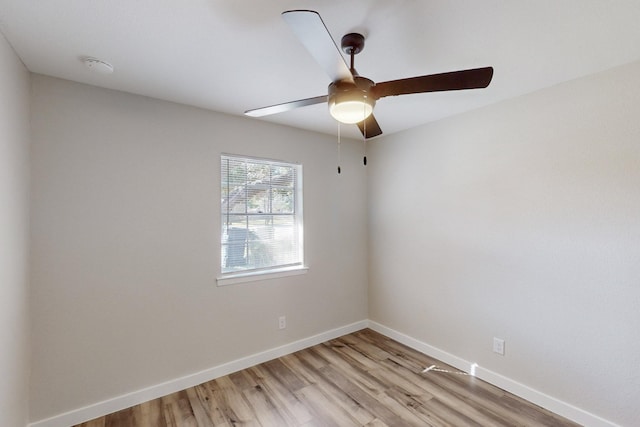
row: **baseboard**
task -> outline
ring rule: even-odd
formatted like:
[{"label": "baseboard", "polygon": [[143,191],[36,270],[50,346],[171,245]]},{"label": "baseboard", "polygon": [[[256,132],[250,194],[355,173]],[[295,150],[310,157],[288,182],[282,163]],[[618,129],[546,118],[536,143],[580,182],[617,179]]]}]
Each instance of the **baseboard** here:
[{"label": "baseboard", "polygon": [[370,320],[367,323],[369,328],[401,343],[420,352],[428,355],[465,372],[472,374],[481,379],[535,404],[582,425],[592,427],[621,427],[616,424],[532,388],[456,356],[378,323]]},{"label": "baseboard", "polygon": [[334,329],[303,339],[223,364],[189,375],[113,398],[29,424],[30,427],[67,427],[78,424],[154,399],[221,377],[312,346],[368,327],[368,320],[364,320]]}]

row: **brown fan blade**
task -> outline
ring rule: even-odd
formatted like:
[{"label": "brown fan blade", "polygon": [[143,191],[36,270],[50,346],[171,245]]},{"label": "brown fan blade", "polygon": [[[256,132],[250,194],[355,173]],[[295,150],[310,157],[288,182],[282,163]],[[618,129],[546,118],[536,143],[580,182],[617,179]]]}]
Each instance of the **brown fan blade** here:
[{"label": "brown fan blade", "polygon": [[376,84],[372,89],[374,95],[377,99],[388,96],[393,96],[416,93],[484,88],[488,86],[491,81],[493,74],[493,67],[480,68],[429,75],[397,80],[384,82]]},{"label": "brown fan blade", "polygon": [[253,117],[260,117],[287,111],[295,109],[301,107],[323,103],[327,103],[327,95],[323,95],[325,96],[320,96],[278,104],[266,107],[248,110],[243,114]]},{"label": "brown fan blade", "polygon": [[382,131],[373,114],[370,114],[364,121],[357,123],[358,127],[365,138],[368,139],[382,134]]},{"label": "brown fan blade", "polygon": [[319,14],[317,12],[309,10],[292,10],[281,13],[283,18],[291,28],[301,42],[313,57],[329,76],[333,82],[341,80],[353,81],[353,77],[341,53],[327,29]]}]

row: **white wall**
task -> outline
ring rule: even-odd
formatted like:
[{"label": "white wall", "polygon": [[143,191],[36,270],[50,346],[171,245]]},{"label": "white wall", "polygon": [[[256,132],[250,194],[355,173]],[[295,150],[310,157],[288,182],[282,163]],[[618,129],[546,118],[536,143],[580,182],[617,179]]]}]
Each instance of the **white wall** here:
[{"label": "white wall", "polygon": [[25,426],[27,419],[29,356],[28,263],[28,243],[29,145],[30,141],[29,120],[29,101],[30,79],[29,74],[4,37],[0,33],[0,426]]},{"label": "white wall", "polygon": [[[156,100],[34,75],[32,171],[32,252],[33,368],[31,386],[31,421],[36,421],[202,370],[367,318],[366,218],[366,173],[360,162],[360,144],[346,143],[343,147],[343,174],[336,175],[336,138]],[[306,275],[252,283],[217,287],[215,279],[219,272],[219,157],[222,152],[301,162],[303,166],[306,261],[310,268]],[[277,330],[277,316],[287,315],[287,329]]]},{"label": "white wall", "polygon": [[[640,334],[640,78],[640,62],[561,85],[386,138],[372,144],[369,169],[370,319],[601,417],[626,426],[636,425],[640,417]],[[506,339],[505,357],[491,353],[493,336]]]}]

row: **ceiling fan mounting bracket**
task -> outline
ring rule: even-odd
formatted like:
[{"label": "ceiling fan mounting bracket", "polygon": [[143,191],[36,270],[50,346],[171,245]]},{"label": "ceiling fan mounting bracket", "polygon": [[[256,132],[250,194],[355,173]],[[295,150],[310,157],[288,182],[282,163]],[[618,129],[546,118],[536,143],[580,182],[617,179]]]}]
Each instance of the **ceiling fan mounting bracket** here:
[{"label": "ceiling fan mounting bracket", "polygon": [[341,42],[341,47],[344,52],[349,55],[355,55],[361,52],[364,48],[365,39],[363,35],[358,33],[349,33],[342,37]]}]

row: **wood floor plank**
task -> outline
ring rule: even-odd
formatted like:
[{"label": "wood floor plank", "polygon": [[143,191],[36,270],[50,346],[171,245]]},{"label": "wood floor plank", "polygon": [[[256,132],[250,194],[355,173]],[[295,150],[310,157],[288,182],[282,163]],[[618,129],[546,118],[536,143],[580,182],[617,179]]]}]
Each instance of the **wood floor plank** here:
[{"label": "wood floor plank", "polygon": [[[299,384],[293,387],[291,381],[286,379],[289,375],[297,377],[293,372],[289,370],[288,375],[275,375],[269,368],[270,364],[264,364],[252,368],[251,371],[256,373],[262,386],[266,392],[273,396],[273,401],[276,406],[288,423],[292,425],[301,425],[313,421],[313,417],[305,404],[299,400],[295,393],[298,390],[305,384],[298,379]],[[278,372],[283,373],[283,368],[279,368]],[[285,365],[280,362],[284,367]]]},{"label": "wood floor plank", "polygon": [[[388,407],[395,411],[394,408],[398,406],[411,413],[413,417],[419,419],[424,427],[439,427],[439,424],[429,417],[428,414],[420,410],[422,408],[423,404],[419,397],[407,393],[402,390],[395,388],[389,388],[385,393],[385,400],[381,400],[382,403],[386,403]],[[394,402],[392,403],[387,403],[388,402]]]},{"label": "wood floor plank", "polygon": [[145,425],[162,425],[163,421],[162,419],[161,401],[159,398],[151,401],[132,407],[131,412],[132,419],[131,424],[132,426]]},{"label": "wood floor plank", "polygon": [[443,402],[437,398],[435,398],[424,403],[419,410],[424,410],[425,414],[427,414],[434,424],[438,424],[442,426],[458,426],[479,427],[483,427],[487,424],[484,425],[480,423],[475,418],[472,418],[457,410],[457,406],[452,406]]},{"label": "wood floor plank", "polygon": [[[224,413],[223,409],[221,409],[221,405],[216,398],[216,383],[213,381],[201,384],[195,387],[197,390],[200,397],[204,400],[203,404],[207,410],[212,422],[215,427],[232,427]],[[162,426],[162,423],[157,425]]]},{"label": "wood floor plank", "polygon": [[195,418],[197,427],[214,427],[208,407],[208,403],[198,388],[193,387],[184,391],[186,392],[193,416]]},{"label": "wood floor plank", "polygon": [[[198,425],[190,405],[186,391],[181,391],[164,397],[163,399],[164,403],[164,411],[165,419],[170,421],[169,425],[174,425],[177,427],[198,427]],[[115,427],[123,424],[114,424]]]},{"label": "wood floor plank", "polygon": [[310,365],[306,356],[314,356],[308,348],[309,351],[304,351],[304,355],[299,357],[286,358],[282,361],[287,364],[296,374],[308,378],[312,378],[313,385],[317,386],[317,390],[322,393],[323,399],[327,399],[333,407],[333,411],[344,411],[357,421],[360,425],[364,425],[374,419],[373,415],[356,401],[346,394],[343,390],[327,379],[320,373],[320,369],[325,368],[327,364],[320,364],[314,363],[314,366],[321,366],[317,369]]},{"label": "wood floor plank", "polygon": [[335,402],[331,395],[326,394],[321,388],[316,385],[310,385],[295,392],[310,405],[316,419],[321,426],[354,427],[362,424],[355,418],[353,413],[351,413],[340,406],[336,406]]},{"label": "wood floor plank", "polygon": [[310,350],[315,350],[329,362],[326,366],[318,370],[319,372],[336,371],[339,376],[347,376],[349,380],[370,393],[375,394],[383,392],[387,385],[378,380],[367,372],[360,363],[356,364],[349,363],[354,362],[353,359],[345,358],[329,347],[321,345]]},{"label": "wood floor plank", "polygon": [[212,381],[212,389],[214,393],[215,399],[225,420],[232,426],[238,425],[257,427],[261,425],[257,420],[255,413],[231,380],[228,375]]},{"label": "wood floor plank", "polygon": [[394,412],[377,399],[383,394],[383,390],[379,388],[370,388],[361,381],[359,381],[360,376],[354,380],[354,378],[345,376],[343,372],[331,366],[327,366],[321,370],[324,376],[335,384],[361,406],[366,407],[377,418],[389,425],[408,425],[403,419],[405,414],[401,414]]},{"label": "wood floor plank", "polygon": [[289,425],[279,413],[273,403],[270,397],[266,394],[261,386],[257,386],[252,388],[247,389],[242,392],[243,397],[246,399],[256,416],[256,420],[263,426],[287,426]]},{"label": "wood floor plank", "polygon": [[[476,426],[577,427],[574,423],[472,376],[467,375],[441,362],[371,330],[365,329],[235,373],[81,424],[75,427],[329,427],[349,427],[353,426],[384,427],[412,426],[421,427]],[[432,365],[449,372],[433,371],[423,372],[424,368]]]},{"label": "wood floor plank", "polygon": [[365,427],[391,427],[389,426],[378,419],[375,419],[365,425]]},{"label": "wood floor plank", "polygon": [[109,418],[105,421],[105,427],[114,427],[121,426],[128,427],[133,425],[132,408],[129,408],[124,410],[117,412],[113,417]]}]

